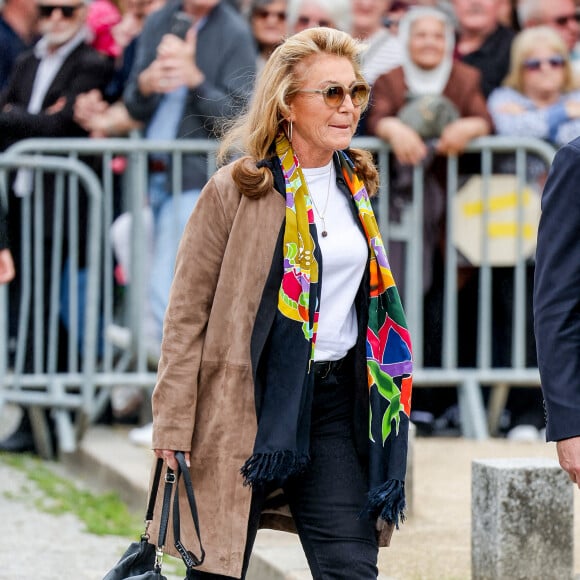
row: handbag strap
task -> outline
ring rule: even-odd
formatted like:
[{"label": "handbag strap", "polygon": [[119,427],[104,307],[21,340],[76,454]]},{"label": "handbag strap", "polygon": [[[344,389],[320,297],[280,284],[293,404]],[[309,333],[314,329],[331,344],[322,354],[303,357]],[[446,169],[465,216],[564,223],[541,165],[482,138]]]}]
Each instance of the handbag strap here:
[{"label": "handbag strap", "polygon": [[158,541],[157,546],[159,550],[162,550],[165,544],[169,520],[169,517],[171,505],[171,500],[174,484],[176,483],[177,479],[174,472],[171,468],[167,467],[167,471],[165,477],[165,483],[162,510],[160,519]]},{"label": "handbag strap", "polygon": [[163,464],[163,460],[159,458],[157,461],[156,466],[155,472],[151,488],[145,519],[146,522],[150,522],[153,518],[154,508],[158,491],[162,470]]},{"label": "handbag strap", "polygon": [[182,475],[186,491],[191,514],[197,535],[201,554],[199,558],[184,547],[180,539],[180,515],[178,485],[176,486],[173,508],[173,521],[174,543],[175,547],[180,554],[185,564],[189,569],[201,565],[205,558],[205,552],[202,544],[200,530],[198,513],[190,474],[183,452],[176,452],[175,455],[179,467],[177,477],[177,485]]}]

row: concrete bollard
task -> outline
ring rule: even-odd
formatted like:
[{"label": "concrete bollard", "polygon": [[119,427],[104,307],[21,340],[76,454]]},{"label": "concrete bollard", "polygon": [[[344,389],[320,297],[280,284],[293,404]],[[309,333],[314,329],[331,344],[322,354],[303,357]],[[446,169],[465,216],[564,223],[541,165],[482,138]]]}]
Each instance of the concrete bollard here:
[{"label": "concrete bollard", "polygon": [[475,460],[472,464],[472,580],[571,580],[573,576],[573,486],[567,475],[554,460],[539,458],[512,459]]}]

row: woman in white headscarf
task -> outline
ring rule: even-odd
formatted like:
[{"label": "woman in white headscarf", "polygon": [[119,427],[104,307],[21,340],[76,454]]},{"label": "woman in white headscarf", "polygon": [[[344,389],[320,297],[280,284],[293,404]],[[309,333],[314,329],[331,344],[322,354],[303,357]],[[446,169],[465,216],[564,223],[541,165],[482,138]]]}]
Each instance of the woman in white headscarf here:
[{"label": "woman in white headscarf", "polygon": [[398,161],[405,165],[416,165],[424,160],[429,150],[425,140],[436,139],[434,147],[437,154],[446,155],[461,153],[471,139],[488,134],[491,129],[491,122],[480,86],[480,73],[474,68],[453,59],[454,41],[454,28],[447,15],[436,8],[418,7],[410,9],[399,23],[399,36],[403,50],[402,65],[379,77],[373,85],[371,104],[367,121],[368,132],[389,142]]},{"label": "woman in white headscarf", "polygon": [[[404,207],[412,200],[413,166],[422,164],[424,168],[423,199],[423,278],[425,329],[423,358],[426,366],[437,366],[441,364],[441,344],[442,318],[441,289],[442,281],[447,165],[445,156],[462,153],[470,140],[489,133],[492,125],[480,84],[480,71],[453,58],[454,46],[454,31],[450,18],[443,12],[433,7],[415,7],[410,9],[400,21],[399,34],[403,51],[403,65],[379,77],[373,85],[367,122],[368,132],[378,136],[388,142],[394,155],[389,202],[389,219],[393,222],[399,221]],[[392,241],[389,246],[390,263],[405,298],[405,282],[406,248],[402,242]],[[422,396],[428,396],[424,389],[414,398],[418,403],[415,408],[422,410]],[[423,408],[436,413],[432,400],[428,400],[428,404]],[[442,403],[441,412],[445,407],[442,397],[437,396],[436,401]]]}]

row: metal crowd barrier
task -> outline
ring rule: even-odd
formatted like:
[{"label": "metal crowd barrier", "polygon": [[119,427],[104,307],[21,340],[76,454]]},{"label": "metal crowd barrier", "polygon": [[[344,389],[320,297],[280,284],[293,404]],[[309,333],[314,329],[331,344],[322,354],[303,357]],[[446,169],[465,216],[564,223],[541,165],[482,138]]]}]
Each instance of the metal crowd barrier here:
[{"label": "metal crowd barrier", "polygon": [[[34,434],[40,453],[48,458],[54,455],[53,443],[48,424],[47,412],[51,413],[62,451],[73,451],[92,414],[96,384],[96,365],[99,286],[101,275],[101,186],[94,172],[77,160],[26,155],[14,157],[0,156],[0,194],[14,216],[16,204],[21,218],[20,238],[13,241],[18,279],[17,293],[10,306],[18,310],[18,324],[13,337],[8,334],[8,287],[0,286],[0,408],[6,402],[18,403],[29,408]],[[17,177],[29,182],[30,192],[19,200],[8,200],[8,173],[17,169]],[[65,315],[69,327],[67,343],[62,343],[63,331],[60,325],[60,312]],[[87,217],[85,232],[79,230],[79,218],[81,210]],[[61,308],[64,293],[69,297]],[[47,186],[52,193],[47,195]]]},{"label": "metal crowd barrier", "polygon": [[[4,165],[18,166],[32,155],[39,162],[65,163],[51,158],[64,155],[72,163],[85,156],[97,156],[100,160],[97,171],[100,175],[102,224],[100,230],[103,273],[92,303],[103,332],[95,356],[97,362],[88,387],[81,387],[90,408],[89,421],[98,417],[107,403],[110,387],[117,385],[135,385],[149,390],[154,386],[156,362],[150,355],[144,336],[143,315],[146,304],[146,279],[145,226],[142,209],[146,203],[149,154],[163,152],[171,157],[171,181],[174,199],[181,195],[181,178],[184,154],[195,153],[207,154],[207,175],[214,173],[216,143],[203,140],[175,141],[151,141],[138,138],[124,139],[32,139],[19,142],[2,156]],[[391,192],[390,174],[392,169],[387,145],[376,138],[355,138],[352,146],[368,149],[375,154],[380,174],[380,191],[375,207],[384,239],[402,242],[406,248],[404,303],[414,343],[415,381],[417,387],[453,386],[458,388],[463,434],[468,437],[483,438],[489,436],[488,419],[494,424],[494,417],[487,417],[481,394],[481,385],[491,385],[498,394],[490,403],[490,414],[497,414],[510,386],[539,386],[538,370],[525,365],[525,347],[530,338],[525,319],[526,269],[529,260],[517,235],[513,268],[514,294],[512,364],[505,368],[493,367],[491,354],[493,310],[491,285],[493,269],[488,260],[489,238],[481,233],[482,263],[478,265],[479,283],[478,312],[468,314],[478,320],[477,359],[470,368],[458,367],[457,350],[461,338],[457,332],[458,311],[457,290],[459,260],[453,240],[456,217],[451,209],[461,183],[460,158],[450,157],[447,162],[446,229],[444,256],[442,360],[439,366],[426,368],[423,363],[423,275],[422,271],[424,170],[419,166],[412,171],[413,194],[403,209],[400,220],[396,223],[391,219],[389,199]],[[480,231],[487,232],[489,224],[488,206],[493,203],[491,185],[495,155],[508,153],[515,155],[515,188],[510,201],[516,209],[515,221],[511,226],[517,233],[525,228],[526,162],[532,155],[550,164],[555,151],[543,141],[524,138],[487,137],[471,142],[468,152],[478,156],[481,172],[481,199],[475,204],[481,216]],[[122,193],[122,207],[132,214],[130,282],[121,298],[114,295],[118,290],[114,280],[115,261],[109,233],[115,214],[115,196],[119,189]],[[127,328],[125,344],[119,346],[106,330],[120,326]],[[121,175],[115,174],[120,158],[124,161]],[[8,398],[0,391],[0,400]],[[63,171],[70,169],[62,164]]]}]

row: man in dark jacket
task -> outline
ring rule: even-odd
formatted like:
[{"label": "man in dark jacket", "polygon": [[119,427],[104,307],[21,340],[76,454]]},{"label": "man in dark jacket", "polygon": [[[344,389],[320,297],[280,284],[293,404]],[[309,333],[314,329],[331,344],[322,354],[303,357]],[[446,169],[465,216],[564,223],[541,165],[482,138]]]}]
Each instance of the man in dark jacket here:
[{"label": "man in dark jacket", "polygon": [[580,137],[560,149],[556,155],[545,186],[542,199],[542,213],[538,234],[534,288],[534,321],[538,360],[546,417],[546,437],[548,441],[556,441],[560,465],[580,488],[580,245],[580,204],[578,200],[578,186],[580,178]]},{"label": "man in dark jacket", "polygon": [[85,24],[87,9],[86,4],[73,0],[42,0],[38,5],[40,16],[40,29],[42,36],[34,48],[20,55],[15,64],[10,81],[0,99],[0,151],[20,140],[31,137],[64,137],[85,136],[86,132],[73,121],[73,109],[76,96],[82,92],[105,86],[112,74],[112,64],[108,59],[86,44],[88,33]]},{"label": "man in dark jacket", "polygon": [[[256,50],[247,22],[225,2],[217,0],[169,0],[166,5],[148,18],[138,44],[135,60],[123,97],[131,117],[144,123],[146,136],[153,139],[212,139],[219,135],[223,121],[236,117],[244,108],[252,92],[255,78]],[[183,180],[183,191],[202,188],[208,178],[205,156],[189,155],[184,157]]]},{"label": "man in dark jacket", "polygon": [[[256,49],[248,24],[225,0],[169,0],[164,7],[150,15],[146,22],[138,43],[134,64],[122,98],[131,117],[145,124],[145,138],[156,140],[189,139],[217,139],[224,123],[238,116],[244,109],[251,95],[256,74]],[[150,290],[152,319],[156,342],[160,344],[162,324],[172,278],[177,244],[187,219],[207,178],[208,167],[206,155],[186,154],[183,158],[180,202],[172,200],[170,154],[156,153],[150,159],[148,200],[154,216],[154,256],[152,265]],[[176,224],[173,203],[179,203],[178,215],[184,218]]]},{"label": "man in dark jacket", "polygon": [[458,36],[456,44],[456,56],[464,62],[478,69],[482,73],[481,87],[486,99],[493,90],[501,84],[509,69],[511,44],[515,34],[514,30],[501,25],[499,21],[501,4],[500,0],[453,0],[458,26]]}]

